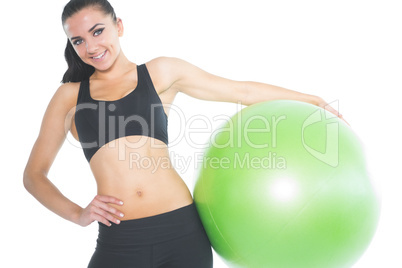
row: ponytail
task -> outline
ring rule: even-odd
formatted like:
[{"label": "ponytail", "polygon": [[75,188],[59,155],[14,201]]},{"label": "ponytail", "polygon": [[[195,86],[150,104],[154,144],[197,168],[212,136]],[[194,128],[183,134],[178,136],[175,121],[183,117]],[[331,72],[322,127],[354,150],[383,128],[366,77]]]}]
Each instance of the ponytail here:
[{"label": "ponytail", "polygon": [[63,76],[62,83],[73,82],[80,82],[87,79],[88,78],[94,73],[95,69],[94,67],[83,62],[77,54],[74,49],[70,41],[67,38],[67,43],[64,55],[68,66],[67,70]]}]

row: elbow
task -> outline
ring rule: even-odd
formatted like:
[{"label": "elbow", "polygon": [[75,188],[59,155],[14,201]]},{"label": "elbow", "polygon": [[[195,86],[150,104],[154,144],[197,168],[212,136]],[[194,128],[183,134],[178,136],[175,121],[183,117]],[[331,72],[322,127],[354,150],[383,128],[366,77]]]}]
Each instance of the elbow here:
[{"label": "elbow", "polygon": [[29,161],[28,161],[23,172],[23,178],[22,182],[24,187],[30,194],[34,194],[38,187],[47,177],[48,172],[48,168],[42,166],[38,166],[38,165]]},{"label": "elbow", "polygon": [[23,173],[23,185],[25,189],[26,189],[29,193],[32,188],[32,182],[31,177],[29,172],[26,167]]},{"label": "elbow", "polygon": [[38,173],[34,172],[28,168],[25,168],[24,172],[23,173],[23,185],[26,190],[30,193],[32,194],[33,191],[35,187],[35,182],[37,182],[40,175]]}]

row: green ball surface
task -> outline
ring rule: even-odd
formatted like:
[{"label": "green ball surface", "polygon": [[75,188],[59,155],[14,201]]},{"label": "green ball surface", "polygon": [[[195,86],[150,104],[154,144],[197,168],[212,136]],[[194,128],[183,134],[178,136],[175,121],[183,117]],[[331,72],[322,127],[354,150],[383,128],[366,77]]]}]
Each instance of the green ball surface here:
[{"label": "green ball surface", "polygon": [[214,249],[231,267],[316,268],[332,268],[351,267],[360,257],[368,246],[375,232],[379,216],[380,208],[376,191],[369,176],[361,143],[351,128],[336,116],[316,106],[296,101],[275,100],[256,104],[245,108],[235,115],[212,136],[209,148],[205,152],[194,191],[194,199],[203,224]]}]

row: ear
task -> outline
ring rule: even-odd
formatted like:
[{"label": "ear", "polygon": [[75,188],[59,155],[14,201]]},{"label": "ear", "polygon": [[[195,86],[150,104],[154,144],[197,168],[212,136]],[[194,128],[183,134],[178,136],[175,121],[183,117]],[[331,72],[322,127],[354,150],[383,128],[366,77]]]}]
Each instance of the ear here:
[{"label": "ear", "polygon": [[123,36],[124,30],[123,23],[121,18],[117,18],[117,22],[118,36],[121,37]]}]

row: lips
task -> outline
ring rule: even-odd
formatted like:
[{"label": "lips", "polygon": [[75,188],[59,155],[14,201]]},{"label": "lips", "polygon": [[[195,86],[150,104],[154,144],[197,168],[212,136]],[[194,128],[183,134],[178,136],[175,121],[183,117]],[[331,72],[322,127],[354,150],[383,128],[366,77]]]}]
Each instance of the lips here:
[{"label": "lips", "polygon": [[105,57],[107,50],[104,51],[104,52],[96,56],[92,57],[91,58],[95,61],[100,61]]}]

